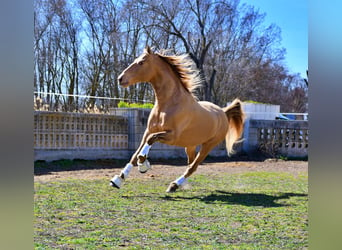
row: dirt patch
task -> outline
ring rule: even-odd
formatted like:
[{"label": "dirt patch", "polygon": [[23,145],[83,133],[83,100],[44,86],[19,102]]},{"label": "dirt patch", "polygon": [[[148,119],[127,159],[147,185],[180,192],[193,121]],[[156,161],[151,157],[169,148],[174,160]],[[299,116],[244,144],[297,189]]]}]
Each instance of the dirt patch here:
[{"label": "dirt patch", "polygon": [[[119,174],[125,163],[112,160],[107,160],[105,161],[73,161],[69,163],[67,167],[58,162],[52,163],[47,163],[46,165],[37,167],[40,169],[35,170],[34,182],[47,182],[62,179],[91,179],[112,178],[115,174]],[[272,159],[269,159],[264,161],[241,161],[217,162],[213,161],[202,163],[194,174],[216,175],[223,172],[226,173],[237,173],[261,171],[276,172],[285,172],[290,173],[296,176],[301,173],[307,173],[308,169],[308,161],[288,161]],[[171,160],[165,163],[157,162],[152,163],[152,169],[145,174],[140,174],[136,166],[130,174],[130,178],[151,178],[163,176],[172,176],[176,177],[182,175],[187,168],[184,162],[177,160]]]}]

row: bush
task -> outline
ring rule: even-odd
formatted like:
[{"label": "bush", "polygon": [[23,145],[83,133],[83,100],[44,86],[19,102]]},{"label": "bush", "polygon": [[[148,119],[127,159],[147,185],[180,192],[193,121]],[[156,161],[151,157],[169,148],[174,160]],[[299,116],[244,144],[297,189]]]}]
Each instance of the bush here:
[{"label": "bush", "polygon": [[155,104],[149,103],[143,103],[145,104],[137,103],[130,103],[122,101],[121,100],[118,104],[118,107],[121,108],[141,108],[152,109],[154,105]]},{"label": "bush", "polygon": [[265,103],[251,100],[242,101],[245,103],[260,104],[271,104],[269,103]]}]

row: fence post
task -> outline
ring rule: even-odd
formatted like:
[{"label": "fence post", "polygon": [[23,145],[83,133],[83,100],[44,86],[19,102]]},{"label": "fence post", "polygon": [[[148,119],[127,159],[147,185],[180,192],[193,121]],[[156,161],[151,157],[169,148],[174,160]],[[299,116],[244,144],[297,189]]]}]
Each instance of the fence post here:
[{"label": "fence post", "polygon": [[143,136],[145,129],[147,125],[147,122],[150,111],[150,109],[136,108],[112,108],[114,109],[110,109],[110,114],[122,116],[128,119],[128,149],[132,155],[135,151],[136,151],[140,144],[140,142]]}]

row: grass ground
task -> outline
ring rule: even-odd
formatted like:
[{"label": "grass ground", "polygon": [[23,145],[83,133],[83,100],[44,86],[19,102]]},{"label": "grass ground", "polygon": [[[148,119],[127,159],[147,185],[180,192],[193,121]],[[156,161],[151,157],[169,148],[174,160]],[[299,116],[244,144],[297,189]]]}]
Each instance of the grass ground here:
[{"label": "grass ground", "polygon": [[119,191],[108,186],[108,178],[96,179],[77,179],[67,178],[45,182],[35,182],[34,209],[35,216],[34,233],[35,249],[306,249],[308,245],[308,192],[307,171],[295,175],[285,172],[260,171],[256,172],[223,173],[209,175],[195,174],[189,181],[189,186],[172,194],[166,194],[165,190],[171,179],[162,175],[157,178],[130,178]]}]

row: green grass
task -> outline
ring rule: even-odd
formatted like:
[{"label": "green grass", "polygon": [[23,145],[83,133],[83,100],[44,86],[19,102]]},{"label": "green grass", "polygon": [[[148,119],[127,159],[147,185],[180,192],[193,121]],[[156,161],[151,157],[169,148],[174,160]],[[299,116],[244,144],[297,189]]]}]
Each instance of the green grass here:
[{"label": "green grass", "polygon": [[177,191],[173,194],[166,194],[165,190],[172,179],[161,177],[152,179],[129,179],[120,190],[114,189],[108,185],[108,179],[94,180],[63,180],[55,182],[35,183],[34,230],[35,249],[306,249],[308,245],[308,218],[307,173],[297,176],[284,173],[259,172],[225,174],[209,176],[195,175],[189,180],[190,188]]}]

